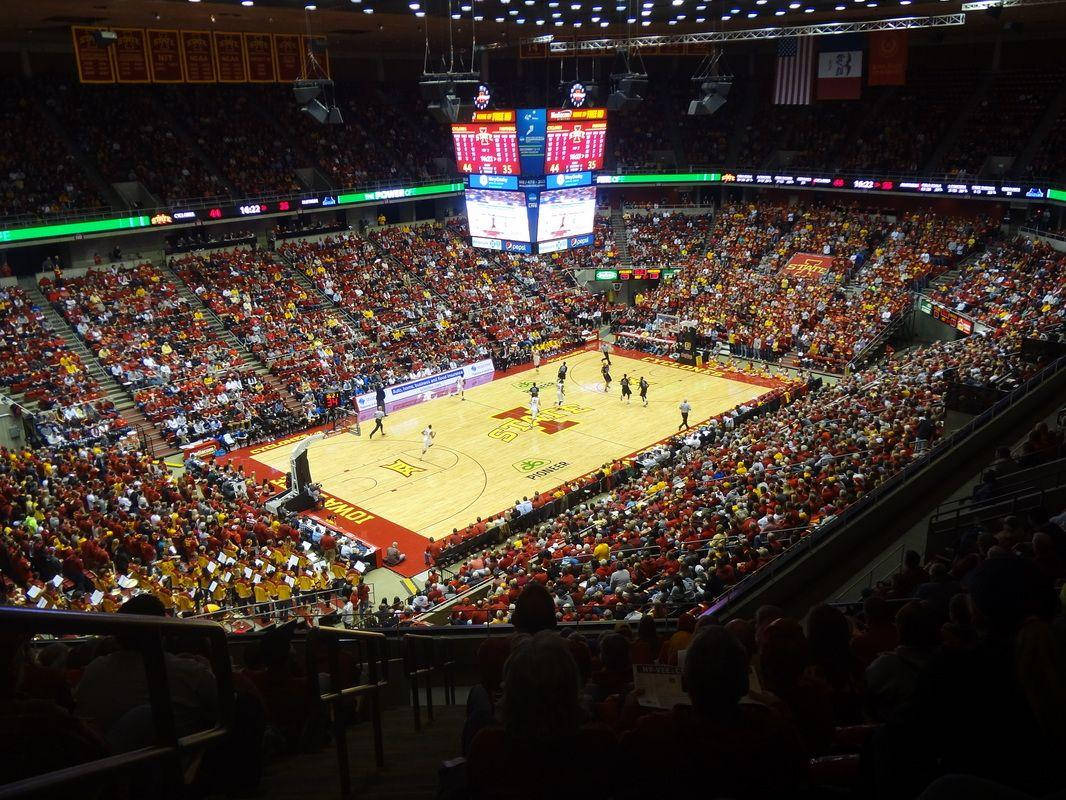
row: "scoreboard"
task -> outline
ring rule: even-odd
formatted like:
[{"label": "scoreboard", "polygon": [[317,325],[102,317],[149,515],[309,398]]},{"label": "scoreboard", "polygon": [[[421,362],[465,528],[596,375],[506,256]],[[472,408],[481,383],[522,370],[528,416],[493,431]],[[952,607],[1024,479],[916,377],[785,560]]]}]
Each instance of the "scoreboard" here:
[{"label": "scoreboard", "polygon": [[454,124],[452,130],[457,164],[460,171],[465,174],[516,175],[520,173],[520,161],[516,128],[514,123],[485,123],[476,122],[468,124]]},{"label": "scoreboard", "polygon": [[516,253],[554,253],[595,243],[596,184],[593,173],[603,167],[607,121],[606,108],[542,109],[476,109],[468,121],[451,125],[458,170],[467,176],[465,200],[472,247]]},{"label": "scoreboard", "polygon": [[549,110],[546,131],[545,158],[544,166],[546,174],[553,174],[600,170],[603,166],[607,126],[605,109],[563,109],[559,110]]}]

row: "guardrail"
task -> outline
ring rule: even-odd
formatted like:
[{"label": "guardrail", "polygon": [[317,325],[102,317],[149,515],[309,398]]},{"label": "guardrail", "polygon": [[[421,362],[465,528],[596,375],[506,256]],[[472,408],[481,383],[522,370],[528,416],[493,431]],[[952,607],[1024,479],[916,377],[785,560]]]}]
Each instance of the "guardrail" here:
[{"label": "guardrail", "polygon": [[434,719],[433,688],[435,674],[440,676],[446,705],[455,705],[455,690],[453,672],[455,662],[452,656],[451,642],[434,636],[411,634],[404,634],[402,639],[404,663],[404,670],[410,684],[415,730],[420,732],[422,725],[419,692],[419,681],[424,678],[424,684],[427,719],[431,723]]},{"label": "guardrail", "polygon": [[[160,783],[166,796],[181,796],[184,785],[181,758],[185,754],[224,740],[233,733],[235,698],[225,631],[218,624],[149,616],[61,611],[19,607],[0,607],[0,631],[22,635],[49,634],[120,635],[137,639],[143,659],[156,740],[154,745],[69,767],[0,786],[0,798],[13,798],[47,794],[58,796],[72,785],[90,778],[108,775],[151,763],[161,763],[169,774],[169,779]],[[163,640],[168,633],[186,636],[200,634],[210,643],[210,661],[218,692],[218,721],[214,728],[179,737],[176,732],[173,705],[168,683]]]},{"label": "guardrail", "polygon": [[[351,797],[351,776],[347,740],[347,718],[338,706],[343,700],[364,696],[369,697],[370,717],[373,728],[375,763],[380,768],[384,767],[383,739],[381,709],[381,691],[387,685],[388,665],[387,640],[385,634],[328,627],[319,627],[308,630],[305,646],[307,671],[313,700],[323,704],[330,710],[342,797]],[[354,686],[343,686],[344,680],[340,658],[341,643],[354,644],[361,675],[366,670],[362,682]],[[323,645],[329,670],[330,686],[328,691],[322,691],[319,681],[318,656]]]}]

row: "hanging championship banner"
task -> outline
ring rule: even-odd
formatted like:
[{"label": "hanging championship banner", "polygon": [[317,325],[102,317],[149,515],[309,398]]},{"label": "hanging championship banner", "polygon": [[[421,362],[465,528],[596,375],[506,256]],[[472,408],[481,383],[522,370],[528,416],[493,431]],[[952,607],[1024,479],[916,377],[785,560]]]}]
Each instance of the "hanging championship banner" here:
[{"label": "hanging championship banner", "polygon": [[184,30],[180,33],[184,69],[187,83],[212,83],[216,82],[215,64],[211,31],[188,31]]},{"label": "hanging championship banner", "polygon": [[244,33],[244,45],[247,63],[249,81],[257,83],[276,82],[276,74],[272,35],[263,33]]},{"label": "hanging championship banner", "polygon": [[118,38],[114,50],[117,81],[121,83],[150,83],[151,77],[148,61],[145,32],[143,29],[114,29]]},{"label": "hanging championship banner", "polygon": [[244,38],[241,33],[221,32],[216,31],[213,35],[213,42],[218,81],[222,83],[247,83],[247,74],[244,47]]},{"label": "hanging championship banner", "polygon": [[101,46],[97,43],[96,34],[101,28],[81,27],[71,27],[73,43],[79,78],[82,83],[94,83],[98,84],[115,82],[114,64],[112,59],[111,48]]},{"label": "hanging championship banner", "polygon": [[178,30],[166,30],[148,29],[147,34],[148,55],[152,81],[156,83],[184,83],[179,35]]}]

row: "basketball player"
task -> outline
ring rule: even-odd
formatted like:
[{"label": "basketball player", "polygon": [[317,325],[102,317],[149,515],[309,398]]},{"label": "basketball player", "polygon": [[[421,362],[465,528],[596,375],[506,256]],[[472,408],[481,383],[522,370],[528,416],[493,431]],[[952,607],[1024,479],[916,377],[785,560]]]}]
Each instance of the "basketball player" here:
[{"label": "basketball player", "polygon": [[627,403],[631,403],[632,394],[630,384],[630,380],[627,374],[624,374],[620,382],[621,390],[621,400],[625,400]]},{"label": "basketball player", "polygon": [[540,350],[534,348],[532,352],[532,362],[535,369],[535,372],[539,373],[539,368],[541,360]]},{"label": "basketball player", "polygon": [[422,455],[425,455],[429,448],[432,446],[435,435],[431,424],[427,424],[426,428],[422,430],[423,444]]},{"label": "basketball player", "polygon": [[678,406],[681,413],[682,421],[678,428],[679,432],[683,428],[687,431],[690,427],[688,421],[689,414],[691,410],[691,406],[685,398],[682,403]]},{"label": "basketball player", "polygon": [[648,403],[647,398],[647,393],[649,386],[649,384],[643,376],[639,380],[639,393],[644,407],[647,407]]},{"label": "basketball player", "polygon": [[456,391],[460,396],[460,400],[465,400],[465,379],[461,373],[456,382]]},{"label": "basketball player", "polygon": [[378,407],[375,411],[374,417],[375,421],[374,427],[369,437],[372,438],[375,433],[380,431],[383,438],[386,436],[383,426],[383,419],[385,415],[382,408]]},{"label": "basketball player", "polygon": [[565,400],[565,382],[561,380],[556,383],[557,395],[557,407],[561,406]]},{"label": "basketball player", "polygon": [[538,399],[539,397],[539,386],[534,382],[532,386],[530,387],[529,391],[531,398]]},{"label": "basketball player", "polygon": [[530,413],[532,421],[536,421],[539,414],[540,404],[539,395],[534,394],[531,398],[530,405]]},{"label": "basketball player", "polygon": [[604,364],[601,368],[601,373],[604,380],[604,389],[605,393],[609,391],[609,386],[611,382],[611,377],[608,364]]},{"label": "basketball player", "polygon": [[568,369],[566,362],[564,361],[559,368],[558,373],[558,379],[560,382],[565,381]]}]

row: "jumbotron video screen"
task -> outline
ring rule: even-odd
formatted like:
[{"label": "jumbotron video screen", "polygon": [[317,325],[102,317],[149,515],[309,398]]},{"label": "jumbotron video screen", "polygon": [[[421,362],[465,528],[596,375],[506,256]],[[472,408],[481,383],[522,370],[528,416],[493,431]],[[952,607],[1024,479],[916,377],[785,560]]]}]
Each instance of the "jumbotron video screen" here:
[{"label": "jumbotron video screen", "polygon": [[593,233],[596,204],[596,186],[581,187],[542,192],[540,196],[537,233],[537,243]]}]

